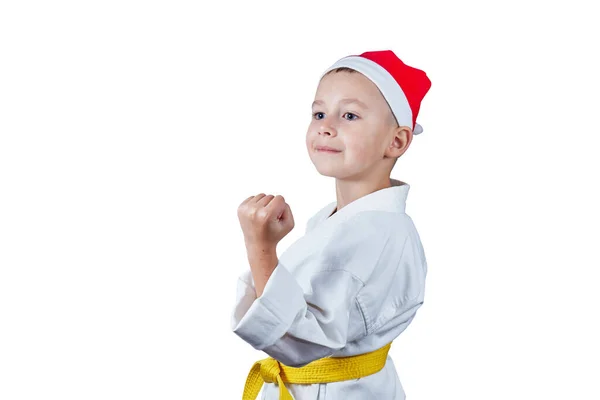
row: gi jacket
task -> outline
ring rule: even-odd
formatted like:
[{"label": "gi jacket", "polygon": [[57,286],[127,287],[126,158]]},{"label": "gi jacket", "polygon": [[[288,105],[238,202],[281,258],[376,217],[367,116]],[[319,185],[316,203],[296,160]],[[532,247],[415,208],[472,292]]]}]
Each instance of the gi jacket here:
[{"label": "gi jacket", "polygon": [[[279,262],[269,279],[261,296],[257,298],[250,269],[243,272],[238,281],[237,294],[231,322],[233,331],[251,345],[288,366],[300,367],[320,358],[331,356],[349,356],[373,351],[394,340],[412,321],[418,308],[423,304],[427,264],[420,238],[412,220],[405,212],[406,200],[410,185],[392,178],[392,186],[369,194],[353,201],[332,214],[338,204],[332,202],[320,210],[308,220],[305,234],[291,245],[278,257]],[[285,384],[296,400],[348,400],[359,399],[396,400],[405,399],[405,394],[392,360],[388,354],[386,366],[376,374],[353,380],[313,385]],[[279,399],[278,388],[273,382],[263,385],[262,399]]]}]

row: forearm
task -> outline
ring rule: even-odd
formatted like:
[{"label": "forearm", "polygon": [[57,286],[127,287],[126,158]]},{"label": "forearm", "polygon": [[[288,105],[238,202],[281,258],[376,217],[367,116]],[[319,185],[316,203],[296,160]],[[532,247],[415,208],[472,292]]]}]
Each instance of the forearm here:
[{"label": "forearm", "polygon": [[[296,279],[283,265],[279,264],[268,278],[269,283],[258,299],[253,295],[252,285],[241,280],[238,286],[239,306],[233,326],[233,331],[255,348],[261,350],[286,365],[299,367],[317,359],[328,356],[365,334],[366,319],[361,314],[350,324],[351,309],[355,306],[356,296],[364,284],[351,273],[344,270],[323,270],[311,276],[311,293],[306,294]],[[350,326],[356,327],[349,332]]]},{"label": "forearm", "polygon": [[275,246],[269,245],[247,245],[247,250],[248,260],[253,278],[257,298],[261,296],[268,280],[278,263],[278,259]]}]

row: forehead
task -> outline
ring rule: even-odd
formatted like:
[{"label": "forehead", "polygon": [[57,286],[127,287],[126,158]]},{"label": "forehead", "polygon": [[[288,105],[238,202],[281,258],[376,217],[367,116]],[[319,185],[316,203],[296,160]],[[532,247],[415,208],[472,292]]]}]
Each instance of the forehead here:
[{"label": "forehead", "polygon": [[327,102],[336,101],[341,98],[355,98],[367,104],[380,105],[381,102],[385,100],[376,85],[369,79],[359,72],[349,73],[351,72],[332,72],[323,77],[317,88],[315,99]]}]

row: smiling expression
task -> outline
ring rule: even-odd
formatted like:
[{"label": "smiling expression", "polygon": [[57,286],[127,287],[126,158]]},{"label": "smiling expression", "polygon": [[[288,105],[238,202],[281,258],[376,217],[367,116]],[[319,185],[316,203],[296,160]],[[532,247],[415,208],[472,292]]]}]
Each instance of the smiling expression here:
[{"label": "smiling expression", "polygon": [[[361,73],[333,72],[324,76],[318,86],[312,108],[312,117],[306,136],[306,144],[311,160],[321,175],[342,178],[357,175],[364,171],[371,170],[379,165],[387,148],[393,140],[394,131],[398,126],[387,102],[375,84]],[[328,147],[338,151],[323,151],[319,147]]]}]

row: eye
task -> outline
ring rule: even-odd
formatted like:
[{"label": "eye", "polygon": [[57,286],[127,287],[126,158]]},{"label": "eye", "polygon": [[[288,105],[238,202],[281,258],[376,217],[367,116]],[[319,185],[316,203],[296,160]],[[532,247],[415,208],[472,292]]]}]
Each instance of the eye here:
[{"label": "eye", "polygon": [[347,113],[343,115],[350,115],[356,117],[356,118],[349,119],[351,120],[351,121],[356,119],[359,117],[352,113]]},{"label": "eye", "polygon": [[[317,113],[313,113],[313,117],[315,117],[319,114],[324,114],[321,112],[315,112]],[[321,118],[316,118],[317,120]]]}]

